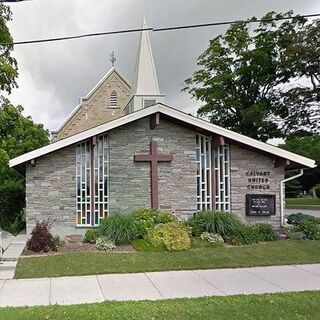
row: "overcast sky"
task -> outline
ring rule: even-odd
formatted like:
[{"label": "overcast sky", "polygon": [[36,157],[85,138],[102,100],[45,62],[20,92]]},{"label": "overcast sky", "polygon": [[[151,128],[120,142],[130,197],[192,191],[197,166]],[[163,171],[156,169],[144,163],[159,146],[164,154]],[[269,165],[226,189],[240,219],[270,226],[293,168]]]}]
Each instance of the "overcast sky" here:
[{"label": "overcast sky", "polygon": [[[285,12],[291,9],[300,14],[320,13],[320,2],[316,0],[162,0],[155,1],[147,0],[32,0],[12,4],[13,20],[9,25],[14,41],[28,40],[51,37],[75,35],[84,33],[99,32],[140,27],[144,14],[150,27],[160,27],[189,24],[204,23],[227,20],[244,19],[254,16],[260,17],[269,11]],[[86,94],[110,68],[109,53],[113,50],[117,58],[116,67],[132,82],[139,37],[138,33],[73,40],[62,42],[16,46],[14,52],[19,68],[19,88],[14,90],[10,98],[14,104],[21,104],[25,109],[25,115],[31,115],[36,122],[43,123],[47,129],[55,129],[78,103],[80,97]],[[167,104],[187,112],[195,112],[199,103],[191,99],[189,95],[181,92],[183,81],[196,70],[196,59],[208,45],[208,40],[225,31],[225,27],[210,27],[196,29],[154,33],[150,35],[161,93],[167,94]]]}]

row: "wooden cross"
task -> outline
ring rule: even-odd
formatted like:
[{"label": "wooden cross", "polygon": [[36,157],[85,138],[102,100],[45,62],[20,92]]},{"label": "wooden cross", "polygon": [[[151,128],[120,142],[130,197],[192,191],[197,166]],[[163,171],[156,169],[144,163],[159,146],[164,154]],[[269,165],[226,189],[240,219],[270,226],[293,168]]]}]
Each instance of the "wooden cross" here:
[{"label": "wooden cross", "polygon": [[151,172],[151,207],[155,209],[159,208],[158,207],[158,162],[170,162],[174,159],[172,155],[159,155],[157,152],[157,142],[155,141],[151,141],[150,144],[150,154],[148,155],[134,155],[134,161],[137,162],[150,162]]}]

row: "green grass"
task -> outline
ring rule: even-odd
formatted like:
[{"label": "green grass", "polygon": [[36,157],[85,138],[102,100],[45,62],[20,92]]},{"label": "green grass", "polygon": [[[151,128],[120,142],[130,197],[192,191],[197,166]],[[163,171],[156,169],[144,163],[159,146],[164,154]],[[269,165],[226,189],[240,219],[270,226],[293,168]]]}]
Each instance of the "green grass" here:
[{"label": "green grass", "polygon": [[320,199],[314,198],[289,198],[287,199],[286,200],[286,208],[289,209],[305,209],[316,210],[320,210]]},{"label": "green grass", "polygon": [[49,319],[62,320],[66,319],[70,320],[109,319],[115,320],[120,319],[128,319],[155,320],[160,319],[191,320],[195,319],[210,320],[236,320],[240,319],[269,320],[280,319],[284,320],[307,319],[319,319],[320,306],[320,291],[313,292],[285,293],[272,294],[224,297],[197,298],[195,299],[179,299],[159,301],[117,302],[108,302],[96,304],[83,305],[61,306],[9,308],[0,308],[1,320],[18,320]]},{"label": "green grass", "polygon": [[308,263],[320,263],[320,241],[302,241],[286,240],[235,247],[205,247],[176,252],[171,252],[163,251],[153,252],[115,253],[93,252],[73,253],[43,257],[21,258],[18,263],[15,278],[31,278],[97,274],[112,273],[127,273],[153,271],[199,269],[247,267],[254,266]]}]

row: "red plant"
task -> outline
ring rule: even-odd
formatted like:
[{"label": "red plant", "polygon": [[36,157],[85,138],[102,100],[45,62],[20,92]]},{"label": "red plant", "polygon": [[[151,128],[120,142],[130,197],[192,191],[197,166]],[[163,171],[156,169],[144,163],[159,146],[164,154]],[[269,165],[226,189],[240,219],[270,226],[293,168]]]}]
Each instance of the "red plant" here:
[{"label": "red plant", "polygon": [[45,220],[41,222],[37,221],[35,226],[31,233],[32,237],[28,240],[27,244],[27,248],[32,251],[37,252],[49,252],[50,250],[54,251],[58,250],[54,244],[53,237],[49,230],[50,229],[48,224]]}]

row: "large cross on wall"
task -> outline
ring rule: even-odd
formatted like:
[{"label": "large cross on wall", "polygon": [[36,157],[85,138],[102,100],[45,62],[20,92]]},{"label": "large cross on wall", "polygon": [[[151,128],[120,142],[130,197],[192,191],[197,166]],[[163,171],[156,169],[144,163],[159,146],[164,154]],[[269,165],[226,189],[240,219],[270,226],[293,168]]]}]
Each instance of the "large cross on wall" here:
[{"label": "large cross on wall", "polygon": [[157,209],[159,204],[158,203],[158,162],[170,162],[173,160],[173,156],[171,154],[167,155],[162,154],[158,154],[157,149],[157,142],[155,141],[151,141],[150,144],[150,154],[140,155],[134,155],[134,161],[137,162],[150,162],[150,166],[151,172],[150,174],[151,178],[151,207],[155,209]]}]

